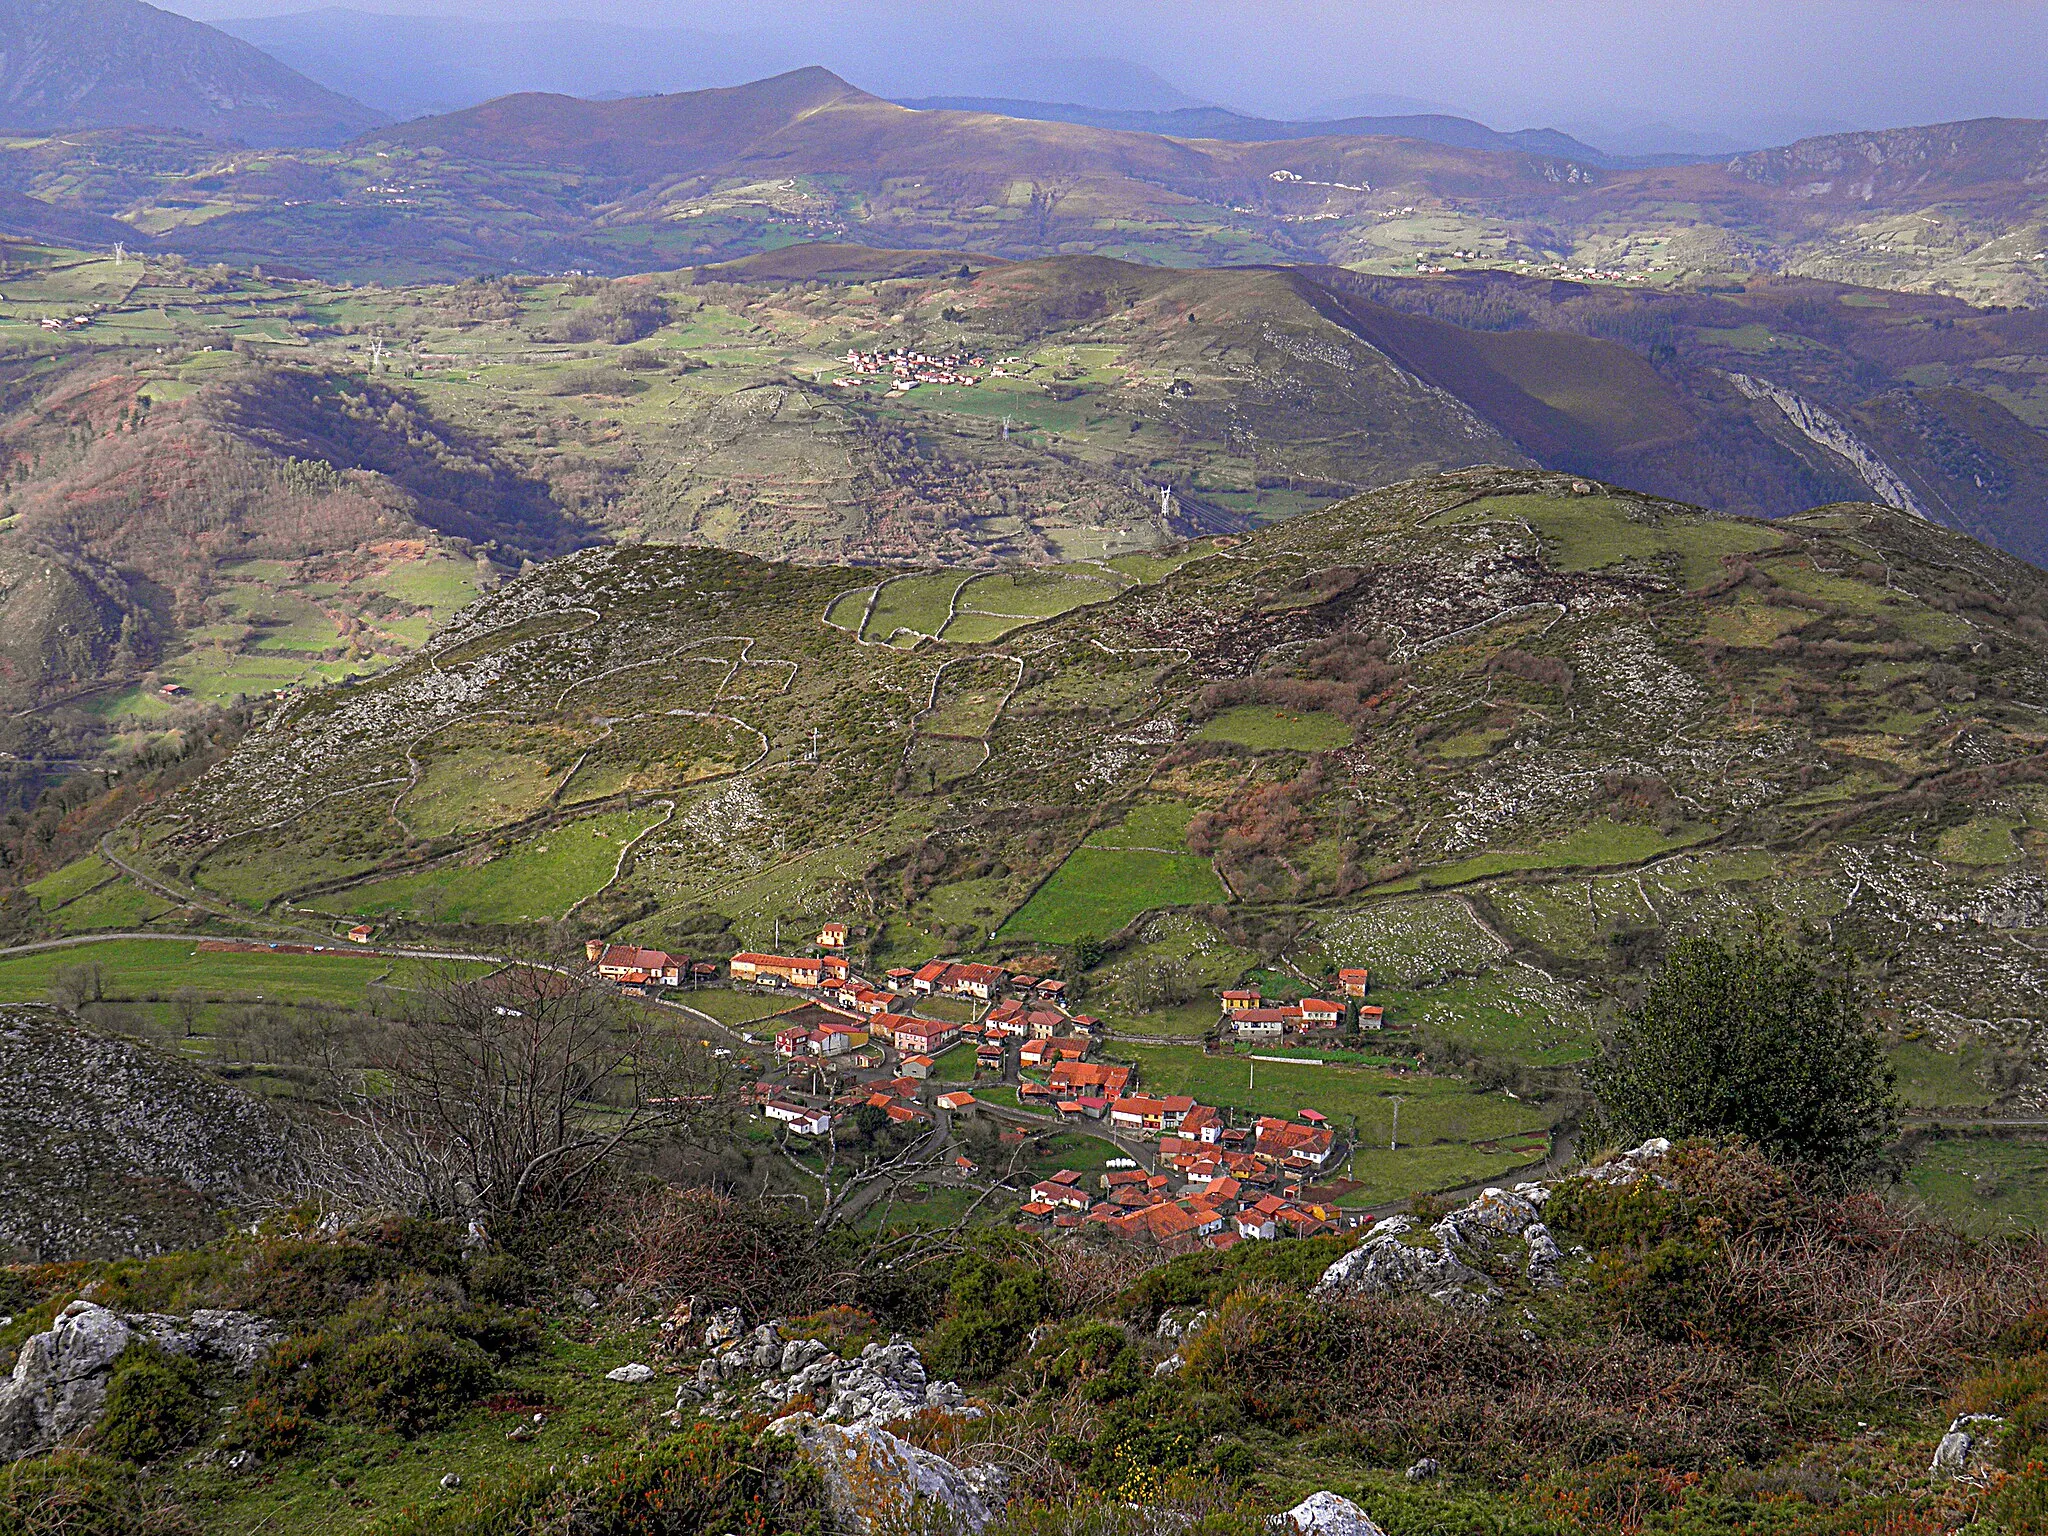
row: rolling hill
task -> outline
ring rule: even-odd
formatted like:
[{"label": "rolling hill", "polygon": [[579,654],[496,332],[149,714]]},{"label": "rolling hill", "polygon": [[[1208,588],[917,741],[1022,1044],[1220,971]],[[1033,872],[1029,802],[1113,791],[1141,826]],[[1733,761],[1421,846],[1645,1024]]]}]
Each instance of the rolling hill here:
[{"label": "rolling hill", "polygon": [[202,24],[134,0],[8,0],[0,9],[0,127],[16,132],[135,126],[182,128],[220,139],[263,145],[335,144],[380,123],[381,115],[298,74],[250,45]]},{"label": "rolling hill", "polygon": [[619,273],[719,262],[801,241],[966,251],[1016,258],[1087,252],[1164,265],[1329,264],[1378,275],[1496,270],[1647,286],[1713,286],[1759,274],[1806,276],[2012,307],[2048,298],[2048,267],[2041,263],[2040,123],[1998,120],[1821,139],[1721,162],[1626,167],[1559,135],[1469,132],[1453,119],[1360,119],[1271,129],[1235,124],[1232,138],[1199,138],[959,110],[912,111],[812,67],[733,88],[601,101],[530,92],[374,133],[341,151],[303,150],[254,162],[143,136],[0,149],[0,183],[79,211],[121,218],[191,256],[388,280],[567,267]]},{"label": "rolling hill", "polygon": [[1533,1067],[1586,1049],[1594,1008],[1674,935],[1747,919],[1827,929],[1872,958],[1891,1028],[2020,1063],[2026,1103],[2042,1093],[2037,1024],[2048,1011],[2033,944],[2048,916],[2043,684],[2048,681],[2048,575],[1889,508],[1849,502],[1774,522],[1716,517],[1666,501],[1542,472],[1486,469],[1409,481],[1246,536],[1030,571],[800,566],[663,546],[590,551],[542,566],[475,604],[418,656],[371,680],[290,701],[219,766],[142,816],[115,843],[119,856],[252,921],[320,926],[360,915],[420,936],[505,944],[557,920],[688,950],[759,947],[827,916],[857,919],[874,964],[1063,947],[1094,1008],[1131,1032],[1184,1033],[1146,978],[1169,973],[1201,989],[1264,965],[1373,964],[1394,1005],[1503,1060]]}]

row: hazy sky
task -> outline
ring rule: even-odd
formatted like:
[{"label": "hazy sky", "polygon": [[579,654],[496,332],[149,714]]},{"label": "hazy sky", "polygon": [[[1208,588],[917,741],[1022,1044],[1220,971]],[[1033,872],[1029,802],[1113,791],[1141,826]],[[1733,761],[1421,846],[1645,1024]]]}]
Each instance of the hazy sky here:
[{"label": "hazy sky", "polygon": [[[1114,57],[1148,66],[1193,96],[1265,115],[1300,116],[1340,98],[1394,94],[1467,111],[1498,127],[1665,124],[1752,144],[1845,127],[1879,127],[1989,115],[2048,117],[2048,0],[1455,0],[722,0],[580,0],[371,0],[357,9],[543,22],[551,16],[742,35],[752,58],[784,67],[817,61],[869,89],[898,96],[991,91],[1011,60]],[[169,7],[206,20],[307,10],[305,0],[169,0]]]}]

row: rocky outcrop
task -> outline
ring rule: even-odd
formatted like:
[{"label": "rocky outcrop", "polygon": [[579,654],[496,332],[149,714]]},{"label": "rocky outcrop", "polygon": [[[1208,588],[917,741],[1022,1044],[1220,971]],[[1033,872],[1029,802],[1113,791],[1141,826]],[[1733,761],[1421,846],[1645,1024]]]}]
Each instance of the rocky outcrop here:
[{"label": "rocky outcrop", "polygon": [[845,1360],[817,1339],[784,1336],[780,1322],[764,1322],[749,1333],[739,1333],[740,1321],[735,1311],[716,1316],[705,1332],[709,1349],[694,1381],[677,1388],[676,1410],[683,1413],[703,1402],[706,1417],[733,1417],[753,1406],[772,1408],[806,1400],[822,1419],[854,1429],[879,1428],[930,1410],[977,1418],[982,1414],[955,1382],[931,1379],[914,1344],[898,1335],[885,1344],[869,1344],[855,1360]]},{"label": "rocky outcrop", "polygon": [[[1487,1305],[1500,1293],[1483,1268],[1498,1246],[1516,1240],[1524,1246],[1524,1277],[1533,1288],[1548,1289],[1564,1285],[1565,1255],[1540,1217],[1555,1185],[1528,1181],[1510,1190],[1491,1188],[1422,1231],[1409,1216],[1393,1216],[1375,1224],[1362,1244],[1340,1257],[1325,1272],[1312,1294],[1325,1299],[1352,1294],[1397,1295],[1423,1294],[1448,1305]],[[1660,1137],[1571,1177],[1621,1185],[1659,1176],[1657,1169],[1670,1152],[1670,1142]]]},{"label": "rocky outcrop", "polygon": [[877,1427],[832,1423],[806,1411],[771,1421],[769,1431],[796,1440],[802,1456],[822,1475],[829,1503],[842,1528],[861,1533],[923,1529],[954,1532],[958,1536],[976,1536],[1002,1506],[1007,1492],[1002,1474],[994,1469],[966,1469]]},{"label": "rocky outcrop", "polygon": [[1353,1501],[1326,1490],[1311,1495],[1292,1508],[1271,1520],[1277,1536],[1373,1536],[1385,1536],[1385,1532]]},{"label": "rocky outcrop", "polygon": [[1734,371],[1725,375],[1748,400],[1768,400],[1781,410],[1791,424],[1807,439],[1848,461],[1882,502],[1925,521],[1931,520],[1926,509],[1903,479],[1842,421],[1803,397],[1772,382]]},{"label": "rocky outcrop", "polygon": [[129,1041],[100,1036],[53,1008],[0,1006],[0,1083],[33,1085],[33,1091],[0,1095],[0,1257],[54,1260],[156,1253],[208,1241],[222,1231],[219,1207],[245,1197],[288,1161],[287,1129],[269,1106],[177,1060]]},{"label": "rocky outcrop", "polygon": [[0,1384],[0,1460],[13,1460],[45,1451],[96,1422],[105,1404],[110,1376],[121,1353],[140,1337],[151,1340],[169,1352],[221,1363],[240,1374],[251,1370],[283,1336],[266,1320],[242,1312],[201,1310],[187,1319],[159,1314],[121,1314],[80,1299],[63,1308],[48,1331],[31,1336],[19,1353],[9,1380]]}]

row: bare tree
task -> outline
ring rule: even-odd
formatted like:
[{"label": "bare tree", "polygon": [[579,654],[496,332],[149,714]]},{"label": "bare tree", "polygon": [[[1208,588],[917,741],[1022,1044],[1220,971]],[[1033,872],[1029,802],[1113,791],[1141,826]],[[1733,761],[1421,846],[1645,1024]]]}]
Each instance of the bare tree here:
[{"label": "bare tree", "polygon": [[480,979],[445,973],[411,993],[385,1035],[374,1073],[346,1101],[345,1112],[360,1132],[349,1164],[332,1182],[353,1186],[347,1192],[440,1213],[484,1216],[520,1213],[573,1200],[629,1150],[712,1127],[731,1109],[730,1076],[710,1052],[684,1037],[679,1027],[578,966],[522,960]]}]

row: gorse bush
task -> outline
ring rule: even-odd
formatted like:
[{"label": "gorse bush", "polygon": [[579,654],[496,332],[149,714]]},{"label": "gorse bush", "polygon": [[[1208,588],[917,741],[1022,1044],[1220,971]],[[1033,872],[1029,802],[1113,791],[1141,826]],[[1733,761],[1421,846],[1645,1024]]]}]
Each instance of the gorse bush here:
[{"label": "gorse bush", "polygon": [[938,1374],[985,1382],[999,1376],[1011,1365],[1034,1327],[1051,1312],[1052,1286],[1044,1271],[1021,1261],[973,1255],[958,1260],[948,1294],[946,1315],[936,1329],[925,1352],[928,1365]]},{"label": "gorse bush", "polygon": [[189,1358],[168,1354],[152,1344],[140,1342],[129,1345],[117,1360],[109,1382],[104,1411],[92,1434],[94,1447],[107,1455],[134,1462],[147,1462],[193,1442],[206,1427],[206,1410],[197,1366]]},{"label": "gorse bush", "polygon": [[387,1282],[322,1327],[293,1337],[280,1346],[258,1372],[257,1389],[282,1412],[320,1418],[332,1416],[412,1436],[449,1422],[494,1385],[497,1364],[531,1353],[542,1337],[534,1315],[452,1299],[445,1288],[453,1284],[416,1276],[408,1282]]}]

